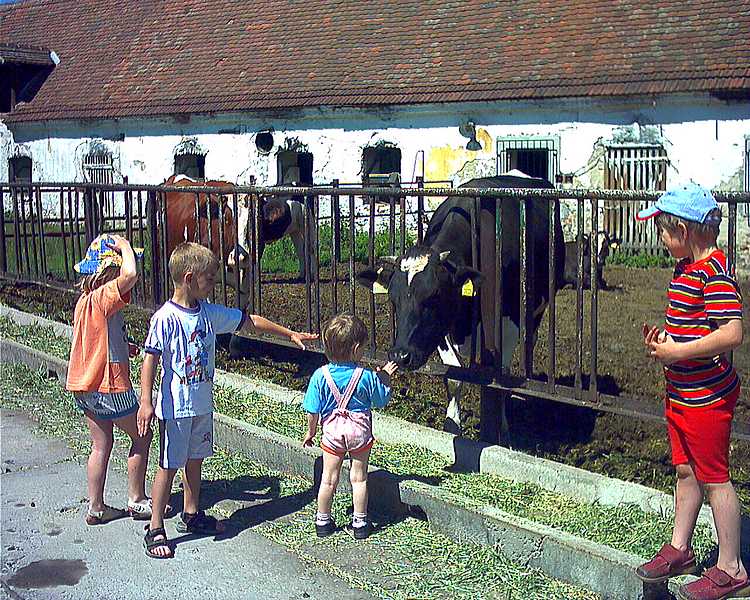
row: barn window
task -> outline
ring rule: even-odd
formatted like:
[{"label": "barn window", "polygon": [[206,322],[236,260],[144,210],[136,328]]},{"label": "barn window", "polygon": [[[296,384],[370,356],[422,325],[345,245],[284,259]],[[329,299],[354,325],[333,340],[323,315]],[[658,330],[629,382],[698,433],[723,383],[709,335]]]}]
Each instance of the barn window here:
[{"label": "barn window", "polygon": [[102,149],[95,149],[84,156],[83,162],[83,170],[86,181],[97,184],[113,184],[113,159],[111,153]]},{"label": "barn window", "polygon": [[289,150],[284,150],[277,153],[277,185],[313,185],[313,155],[309,152]]},{"label": "barn window", "polygon": [[30,183],[32,180],[32,160],[30,157],[22,156],[8,158],[8,167],[9,183]]},{"label": "barn window", "polygon": [[255,144],[259,152],[264,154],[268,154],[272,150],[274,143],[273,136],[270,131],[264,131],[256,134],[255,139]]},{"label": "barn window", "polygon": [[184,174],[193,179],[205,179],[205,156],[194,154],[183,154],[174,157],[174,175]]},{"label": "barn window", "polygon": [[400,181],[401,169],[401,158],[402,154],[400,149],[394,146],[386,145],[378,145],[380,146],[367,147],[363,149],[362,160],[362,179],[364,184],[375,184],[392,182],[395,180]]},{"label": "barn window", "polygon": [[174,175],[186,175],[193,179],[205,179],[205,158],[207,153],[198,142],[197,138],[193,137],[186,137],[181,140],[174,150]]},{"label": "barn window", "polygon": [[556,137],[521,137],[510,136],[497,138],[497,150],[496,167],[498,175],[513,170],[518,170],[529,176],[545,179],[553,184],[556,180],[558,172],[560,140]]}]

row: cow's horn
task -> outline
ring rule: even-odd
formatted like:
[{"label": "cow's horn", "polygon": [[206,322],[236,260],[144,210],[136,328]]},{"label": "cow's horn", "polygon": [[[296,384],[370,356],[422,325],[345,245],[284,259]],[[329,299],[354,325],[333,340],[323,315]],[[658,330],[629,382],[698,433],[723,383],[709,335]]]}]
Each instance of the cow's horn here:
[{"label": "cow's horn", "polygon": [[440,252],[439,257],[440,262],[441,262],[445,261],[448,257],[450,253],[450,249],[446,251]]}]

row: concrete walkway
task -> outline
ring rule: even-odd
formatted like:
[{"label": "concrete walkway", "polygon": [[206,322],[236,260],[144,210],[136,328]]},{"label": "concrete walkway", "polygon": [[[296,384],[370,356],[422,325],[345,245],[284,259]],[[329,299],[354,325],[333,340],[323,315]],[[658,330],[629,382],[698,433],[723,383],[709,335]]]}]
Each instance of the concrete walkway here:
[{"label": "concrete walkway", "polygon": [[[142,547],[143,524],[126,518],[103,526],[90,527],[85,524],[86,484],[85,463],[75,459],[62,441],[36,434],[34,423],[21,413],[2,409],[0,413],[0,436],[2,467],[0,478],[0,500],[2,571],[0,598],[13,600],[28,599],[142,600],[162,598],[198,600],[243,599],[285,600],[338,598],[342,600],[371,599],[369,594],[351,589],[339,579],[301,562],[283,548],[250,529],[246,529],[226,540],[181,536],[175,531],[173,522],[167,522],[167,534],[178,542],[175,559],[156,561],[145,556]],[[110,467],[106,497],[111,504],[120,505],[126,497],[126,479],[124,474]]]}]

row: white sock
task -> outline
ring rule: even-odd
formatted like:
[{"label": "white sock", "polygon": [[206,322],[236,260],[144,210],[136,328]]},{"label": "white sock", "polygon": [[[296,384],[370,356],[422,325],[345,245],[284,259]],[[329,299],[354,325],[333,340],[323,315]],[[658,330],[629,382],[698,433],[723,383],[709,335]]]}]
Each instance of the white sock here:
[{"label": "white sock", "polygon": [[331,517],[330,513],[322,513],[318,512],[317,514],[316,512],[316,525],[326,525],[331,521]]},{"label": "white sock", "polygon": [[353,519],[352,523],[353,527],[361,527],[367,525],[367,513],[358,513],[354,512],[353,515]]}]

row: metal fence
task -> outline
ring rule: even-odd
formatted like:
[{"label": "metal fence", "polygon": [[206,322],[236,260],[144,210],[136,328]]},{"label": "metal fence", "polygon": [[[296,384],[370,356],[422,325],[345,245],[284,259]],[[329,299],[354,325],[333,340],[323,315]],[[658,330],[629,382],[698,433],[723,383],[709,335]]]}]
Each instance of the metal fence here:
[{"label": "metal fence", "polygon": [[[98,232],[119,232],[146,251],[133,302],[150,309],[160,305],[171,293],[166,259],[170,245],[166,211],[168,193],[187,193],[193,200],[195,221],[206,220],[207,228],[196,227],[198,239],[226,258],[239,239],[246,243],[249,259],[241,268],[222,267],[213,299],[228,304],[241,305],[240,289],[246,293],[248,311],[263,314],[274,307],[264,301],[272,287],[286,284],[261,273],[260,247],[263,243],[262,201],[272,197],[302,198],[304,209],[304,255],[308,265],[298,309],[284,320],[318,333],[324,319],[345,309],[361,316],[370,327],[369,360],[382,361],[395,336],[395,316],[367,290],[356,287],[356,272],[376,265],[380,254],[397,255],[423,240],[430,211],[425,208],[426,198],[471,197],[472,265],[495,282],[492,300],[475,298],[475,326],[481,316],[484,328],[476,327],[471,356],[466,367],[448,367],[432,361],[421,372],[470,382],[490,389],[569,403],[637,417],[661,418],[661,408],[651,399],[602,391],[599,370],[599,291],[596,274],[596,244],[584,244],[584,234],[599,230],[604,206],[639,204],[657,199],[659,193],[601,190],[509,189],[456,189],[431,187],[420,180],[414,186],[386,187],[323,186],[319,187],[241,187],[228,188],[54,183],[0,184],[0,275],[6,279],[37,282],[52,288],[71,289],[75,279],[73,266],[84,254],[88,243]],[[521,314],[518,369],[503,371],[501,313],[503,290],[500,259],[503,243],[500,202],[517,201],[522,224],[532,202],[546,202],[551,222],[562,201],[575,204],[577,212],[577,287],[575,293],[575,346],[558,347],[555,283],[550,277],[548,316],[546,328],[546,355],[535,363],[529,273],[539,261],[547,260],[550,274],[558,270],[554,251],[547,257],[527,256],[528,231],[522,226],[519,235],[521,280],[520,293]],[[750,193],[716,193],[717,200],[726,206],[728,229],[727,255],[734,262],[737,246],[738,207],[750,206]],[[562,353],[575,356],[571,382],[559,378],[558,360]],[[584,252],[591,252],[591,291],[583,290]],[[113,198],[122,211],[105,220],[99,207]],[[734,436],[750,440],[750,421],[737,420]],[[234,215],[230,234],[211,220],[226,214]],[[248,213],[247,227],[241,231],[237,218],[244,209]],[[549,248],[556,246],[555,227],[549,227]],[[283,341],[261,338],[265,342],[286,345]],[[585,222],[584,215],[590,213],[590,225]]]}]

